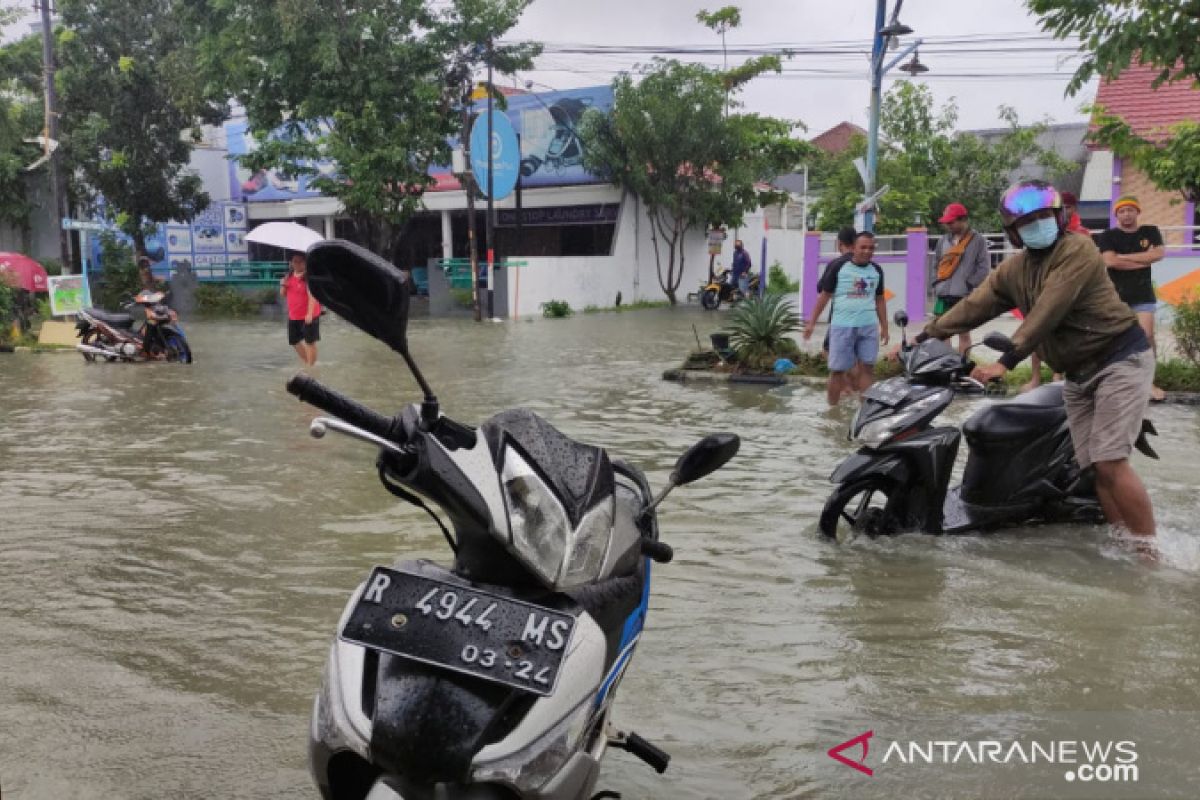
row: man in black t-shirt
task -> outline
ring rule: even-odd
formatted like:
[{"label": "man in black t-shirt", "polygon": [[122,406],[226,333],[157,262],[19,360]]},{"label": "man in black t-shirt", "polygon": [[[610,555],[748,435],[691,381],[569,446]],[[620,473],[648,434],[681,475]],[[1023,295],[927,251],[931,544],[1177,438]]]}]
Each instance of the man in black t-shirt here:
[{"label": "man in black t-shirt", "polygon": [[[1139,225],[1140,205],[1135,197],[1125,196],[1117,200],[1113,210],[1118,224],[1097,236],[1097,242],[1112,281],[1120,297],[1136,314],[1153,348],[1155,341],[1154,324],[1157,301],[1151,277],[1151,265],[1164,257],[1165,251],[1162,235],[1158,227],[1153,225]],[[1151,400],[1162,401],[1164,394],[1159,387],[1151,386]]]}]

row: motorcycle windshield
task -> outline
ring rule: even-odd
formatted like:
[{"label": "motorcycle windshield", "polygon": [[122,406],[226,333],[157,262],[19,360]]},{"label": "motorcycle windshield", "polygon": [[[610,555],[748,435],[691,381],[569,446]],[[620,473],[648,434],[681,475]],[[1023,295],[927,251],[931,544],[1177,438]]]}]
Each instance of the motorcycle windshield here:
[{"label": "motorcycle windshield", "polygon": [[945,342],[935,339],[929,339],[913,347],[906,363],[907,372],[912,376],[926,379],[935,378],[949,379],[954,371],[962,368],[963,360],[960,354]]}]

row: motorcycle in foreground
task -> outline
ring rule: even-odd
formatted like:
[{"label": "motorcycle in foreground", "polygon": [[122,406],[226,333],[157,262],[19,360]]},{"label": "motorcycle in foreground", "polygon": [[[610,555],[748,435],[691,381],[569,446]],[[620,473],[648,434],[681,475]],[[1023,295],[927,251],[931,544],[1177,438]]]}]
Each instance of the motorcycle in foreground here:
[{"label": "motorcycle in foreground", "polygon": [[[953,401],[956,387],[979,383],[966,377],[972,365],[942,342],[932,339],[910,347],[904,335],[907,317],[901,310],[894,318],[902,330],[902,358],[906,375],[876,383],[867,390],[850,427],[849,437],[864,445],[835,469],[830,479],[836,486],[824,505],[819,521],[821,534],[839,540],[855,534],[881,535],[913,531],[953,534],[1042,522],[1104,522],[1090,470],[1079,469],[1070,436],[1061,383],[1047,384],[1011,400],[998,402],[975,411],[961,427],[931,427],[932,421]],[[967,439],[968,457],[961,485],[949,488],[951,473],[962,436]],[[1147,419],[1135,446],[1147,456],[1158,458],[1144,437],[1157,432]],[[1013,348],[1006,335],[993,332],[982,343],[1003,353]]]},{"label": "motorcycle in foreground", "polygon": [[110,313],[97,308],[89,308],[78,313],[79,319],[76,324],[76,334],[80,341],[76,346],[86,361],[164,361],[192,363],[193,357],[185,336],[179,325],[176,312],[164,303],[165,293],[143,289],[125,308],[140,305],[144,313],[142,325],[135,330],[136,318],[129,313]]},{"label": "motorcycle in foreground", "polygon": [[[723,302],[735,303],[745,299],[736,284],[730,282],[729,270],[720,270],[714,274],[711,280],[702,282],[700,297],[701,304],[706,310],[717,310]],[[752,273],[749,279],[748,290],[751,296],[757,296],[760,279],[759,273]]]},{"label": "motorcycle in foreground", "polygon": [[[740,441],[734,434],[709,434],[680,457],[665,489],[654,497],[642,472],[596,447],[573,441],[528,409],[507,409],[473,429],[442,415],[438,403],[408,350],[406,330],[410,288],[406,276],[390,264],[351,243],[331,239],[311,246],[307,255],[309,288],[319,301],[402,356],[425,398],[388,418],[301,374],[289,380],[288,391],[332,416],[315,418],[309,431],[318,438],[333,430],[378,448],[377,475],[388,492],[425,510],[437,521],[455,557],[450,568],[425,560],[401,560],[390,566],[377,566],[354,592],[342,614],[313,710],[308,757],[312,774],[325,800],[441,800],[489,798],[580,798],[617,796],[593,791],[607,746],[622,748],[663,772],[670,756],[636,734],[617,731],[610,718],[615,692],[639,640],[649,602],[650,562],[669,563],[673,550],[658,539],[656,508],[670,490],[713,472],[735,455]],[[453,535],[425,501],[432,500],[450,519]]]}]

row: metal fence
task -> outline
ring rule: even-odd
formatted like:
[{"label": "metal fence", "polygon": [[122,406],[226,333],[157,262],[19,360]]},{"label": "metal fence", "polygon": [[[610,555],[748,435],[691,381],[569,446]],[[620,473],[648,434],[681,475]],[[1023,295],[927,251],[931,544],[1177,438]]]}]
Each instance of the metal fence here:
[{"label": "metal fence", "polygon": [[246,288],[263,288],[276,286],[288,271],[287,262],[247,261],[226,263],[208,263],[191,266],[191,271],[199,281],[223,283]]}]

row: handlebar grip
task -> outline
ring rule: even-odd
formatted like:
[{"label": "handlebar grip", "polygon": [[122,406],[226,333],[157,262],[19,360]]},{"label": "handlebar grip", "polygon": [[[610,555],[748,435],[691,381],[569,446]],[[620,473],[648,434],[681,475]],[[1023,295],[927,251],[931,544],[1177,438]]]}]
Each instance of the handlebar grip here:
[{"label": "handlebar grip", "polygon": [[386,417],[303,374],[292,377],[286,384],[286,389],[300,400],[338,417],[347,422],[387,440],[403,443],[404,439],[394,432],[399,430],[391,418]]},{"label": "handlebar grip", "polygon": [[673,549],[665,543],[649,538],[643,538],[641,541],[641,552],[656,562],[664,564],[672,561],[674,556]]}]

